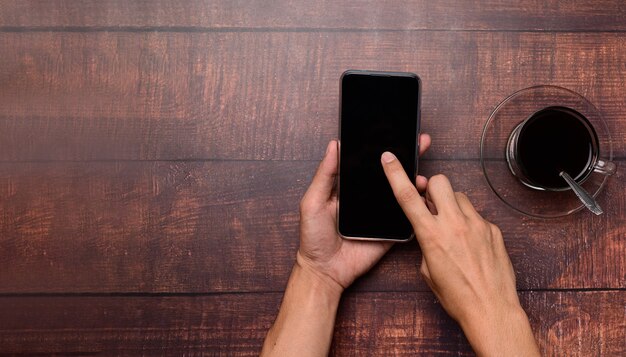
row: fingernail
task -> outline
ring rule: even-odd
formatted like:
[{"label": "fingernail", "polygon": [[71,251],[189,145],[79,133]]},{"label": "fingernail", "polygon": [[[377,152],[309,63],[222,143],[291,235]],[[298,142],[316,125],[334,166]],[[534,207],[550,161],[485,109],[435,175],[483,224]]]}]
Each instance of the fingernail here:
[{"label": "fingernail", "polygon": [[395,155],[390,152],[387,152],[387,151],[382,154],[382,161],[385,163],[389,163],[395,160],[396,159]]},{"label": "fingernail", "polygon": [[328,145],[327,146],[325,154],[325,156],[329,153],[331,145],[333,141],[330,141]]}]

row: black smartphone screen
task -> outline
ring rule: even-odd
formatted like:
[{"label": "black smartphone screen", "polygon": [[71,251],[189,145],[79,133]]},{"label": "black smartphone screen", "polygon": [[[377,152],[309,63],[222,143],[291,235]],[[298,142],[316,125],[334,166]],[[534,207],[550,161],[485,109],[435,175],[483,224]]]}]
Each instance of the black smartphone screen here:
[{"label": "black smartphone screen", "polygon": [[342,77],[341,84],[339,195],[338,230],[341,235],[348,238],[359,238],[405,240],[410,239],[413,233],[411,225],[398,204],[383,171],[380,159],[383,151],[390,151],[396,155],[413,183],[417,171],[420,89],[420,80],[416,75],[408,73],[397,73],[354,71],[346,71]]}]

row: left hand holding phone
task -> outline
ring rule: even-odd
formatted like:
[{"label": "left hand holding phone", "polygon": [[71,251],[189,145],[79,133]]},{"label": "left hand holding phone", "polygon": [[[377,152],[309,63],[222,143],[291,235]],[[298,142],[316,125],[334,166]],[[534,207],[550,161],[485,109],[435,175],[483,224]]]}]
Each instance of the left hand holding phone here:
[{"label": "left hand holding phone", "polygon": [[[297,355],[303,357],[328,355],[332,339],[334,323],[337,309],[342,292],[357,278],[374,266],[394,243],[388,242],[371,242],[346,240],[341,238],[336,229],[337,210],[336,183],[338,156],[338,142],[331,141],[310,186],[300,204],[300,245],[295,264],[288,282],[278,315],[265,340],[261,356],[274,356]],[[427,150],[431,141],[428,134],[420,135],[420,154]],[[416,183],[418,190],[423,191],[426,187],[427,181],[425,177],[417,176]]]},{"label": "left hand holding phone", "polygon": [[[342,239],[338,234],[336,228],[337,200],[335,192],[335,180],[337,173],[337,142],[333,140],[328,145],[325,156],[320,164],[311,184],[300,203],[300,247],[298,251],[296,264],[317,274],[341,291],[349,286],[357,278],[372,268],[393,244],[389,242],[374,242],[354,241]],[[421,134],[419,138],[420,156],[428,149],[432,141],[428,134]],[[425,177],[419,175],[415,181],[419,192],[426,190],[427,181]]]}]

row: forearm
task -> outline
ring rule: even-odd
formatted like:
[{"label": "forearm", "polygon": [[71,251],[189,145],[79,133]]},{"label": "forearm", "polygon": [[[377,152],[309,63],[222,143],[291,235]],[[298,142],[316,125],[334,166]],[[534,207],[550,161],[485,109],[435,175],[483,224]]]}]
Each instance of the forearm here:
[{"label": "forearm", "polygon": [[517,306],[495,314],[488,316],[477,316],[459,322],[466,336],[478,356],[540,356],[539,351],[530,326],[527,316],[521,306]]},{"label": "forearm", "polygon": [[341,289],[326,280],[322,277],[307,269],[295,264],[291,274],[277,318],[269,332],[266,338],[261,355],[266,356],[286,356],[290,355],[307,356],[326,356],[329,352],[337,309],[341,295]]}]

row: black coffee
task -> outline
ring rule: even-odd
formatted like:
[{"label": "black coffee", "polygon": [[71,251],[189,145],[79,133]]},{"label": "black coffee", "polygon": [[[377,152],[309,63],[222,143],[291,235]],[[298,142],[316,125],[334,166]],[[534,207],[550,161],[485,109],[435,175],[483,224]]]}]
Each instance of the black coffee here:
[{"label": "black coffee", "polygon": [[597,140],[596,135],[587,119],[579,113],[569,108],[561,107],[548,107],[534,114],[524,125],[519,134],[517,146],[517,162],[527,179],[536,185],[544,188],[555,189],[568,187],[566,183],[559,173],[564,171],[577,181],[583,180],[591,170],[597,151]]}]

